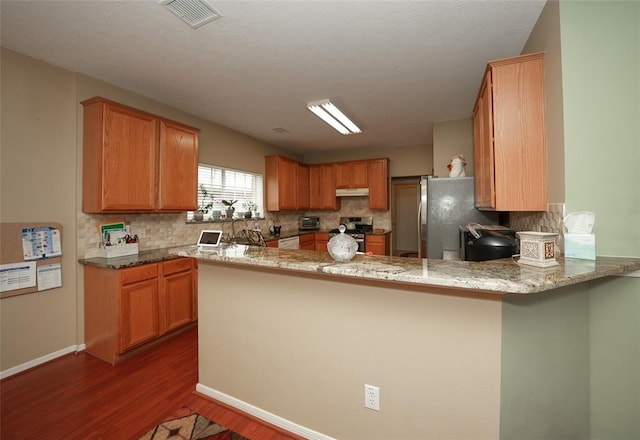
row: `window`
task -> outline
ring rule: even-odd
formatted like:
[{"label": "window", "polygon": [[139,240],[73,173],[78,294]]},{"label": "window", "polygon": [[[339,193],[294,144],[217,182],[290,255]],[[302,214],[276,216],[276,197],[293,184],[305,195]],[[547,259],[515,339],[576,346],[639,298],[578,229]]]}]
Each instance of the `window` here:
[{"label": "window", "polygon": [[[214,210],[224,211],[226,207],[222,202],[223,199],[229,201],[238,200],[233,206],[236,208],[236,212],[244,212],[249,210],[246,206],[250,202],[255,204],[256,208],[252,211],[263,212],[263,176],[259,174],[229,169],[203,164],[199,164],[198,169],[198,206],[204,206],[211,202],[213,205],[209,211]],[[209,196],[206,202],[200,188],[201,184],[205,188]],[[189,211],[187,219],[189,220],[193,218],[193,213]]]}]

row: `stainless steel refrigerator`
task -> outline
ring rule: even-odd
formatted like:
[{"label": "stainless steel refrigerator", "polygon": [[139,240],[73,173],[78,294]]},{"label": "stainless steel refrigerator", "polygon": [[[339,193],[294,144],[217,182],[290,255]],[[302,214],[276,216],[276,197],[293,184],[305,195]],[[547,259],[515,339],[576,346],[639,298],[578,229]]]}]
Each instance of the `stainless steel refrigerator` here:
[{"label": "stainless steel refrigerator", "polygon": [[498,212],[480,211],[475,208],[474,197],[474,177],[452,178],[437,178],[429,176],[421,178],[420,187],[420,198],[418,210],[418,217],[419,254],[421,258],[442,259],[459,258],[460,240],[459,226],[463,226],[469,223],[490,224],[499,224]]}]

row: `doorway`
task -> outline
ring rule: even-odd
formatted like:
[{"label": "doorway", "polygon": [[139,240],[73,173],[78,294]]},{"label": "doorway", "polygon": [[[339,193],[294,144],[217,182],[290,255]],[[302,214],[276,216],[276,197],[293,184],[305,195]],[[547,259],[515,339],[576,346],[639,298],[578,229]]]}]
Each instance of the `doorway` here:
[{"label": "doorway", "polygon": [[403,178],[393,178],[391,182],[392,222],[393,235],[394,239],[392,243],[392,255],[397,256],[418,257],[418,208],[420,193],[420,182],[419,177],[405,177]]}]

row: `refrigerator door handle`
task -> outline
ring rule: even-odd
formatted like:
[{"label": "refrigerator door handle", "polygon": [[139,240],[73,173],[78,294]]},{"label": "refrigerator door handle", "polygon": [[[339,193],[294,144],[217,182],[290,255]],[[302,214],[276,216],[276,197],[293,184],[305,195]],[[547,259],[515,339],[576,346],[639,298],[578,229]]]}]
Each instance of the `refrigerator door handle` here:
[{"label": "refrigerator door handle", "polygon": [[422,221],[422,203],[421,194],[418,203],[418,215],[417,222],[418,254],[418,258],[423,258],[422,251],[422,239],[421,235]]}]

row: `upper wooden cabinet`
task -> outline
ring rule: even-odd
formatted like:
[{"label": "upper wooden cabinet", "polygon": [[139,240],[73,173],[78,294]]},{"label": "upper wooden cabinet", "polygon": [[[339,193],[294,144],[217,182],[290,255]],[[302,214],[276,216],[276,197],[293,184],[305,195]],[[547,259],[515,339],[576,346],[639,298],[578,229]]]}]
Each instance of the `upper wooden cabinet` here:
[{"label": "upper wooden cabinet", "polygon": [[368,161],[369,175],[369,208],[373,210],[389,210],[389,177],[388,164],[389,160],[386,158],[381,158]]},{"label": "upper wooden cabinet", "polygon": [[373,210],[388,210],[388,191],[389,181],[388,158],[379,159],[317,164],[307,165],[282,156],[265,156],[265,190],[267,211],[318,210],[339,210],[341,205],[341,199],[336,196],[336,188],[369,188],[369,208]]},{"label": "upper wooden cabinet", "polygon": [[198,130],[168,120],[160,120],[159,165],[158,209],[164,211],[185,211],[194,210],[197,205],[198,163],[198,141],[199,135]]},{"label": "upper wooden cabinet", "polygon": [[266,207],[266,211],[303,210],[309,208],[309,169],[307,165],[282,156],[275,155],[265,157],[265,173]]},{"label": "upper wooden cabinet", "polygon": [[198,129],[161,118],[99,97],[95,97],[82,102],[84,107],[83,160],[83,212],[91,213],[114,212],[174,211],[195,210],[197,202]]},{"label": "upper wooden cabinet", "polygon": [[479,209],[502,211],[545,211],[547,207],[547,173],[546,132],[544,118],[544,69],[542,52],[489,62],[487,67],[474,109],[474,149],[476,205]]},{"label": "upper wooden cabinet", "polygon": [[365,159],[360,161],[340,162],[336,164],[336,188],[367,188],[369,184],[369,163]]},{"label": "upper wooden cabinet", "polygon": [[329,210],[337,210],[341,208],[340,199],[336,197],[336,186],[335,171],[336,169],[335,164],[314,164],[309,166],[310,209]]},{"label": "upper wooden cabinet", "polygon": [[301,163],[296,163],[297,190],[296,197],[298,210],[305,210],[310,208],[310,189],[309,166]]}]

